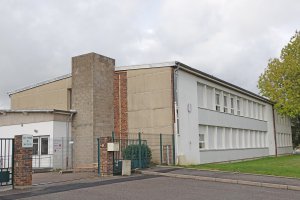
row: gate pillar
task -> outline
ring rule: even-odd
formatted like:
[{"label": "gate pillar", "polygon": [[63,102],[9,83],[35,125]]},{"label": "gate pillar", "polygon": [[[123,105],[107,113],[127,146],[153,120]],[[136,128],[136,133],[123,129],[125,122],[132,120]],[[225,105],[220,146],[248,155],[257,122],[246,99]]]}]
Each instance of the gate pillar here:
[{"label": "gate pillar", "polygon": [[101,176],[108,176],[113,175],[113,152],[109,152],[107,148],[107,143],[112,142],[112,137],[100,137],[100,172]]},{"label": "gate pillar", "polygon": [[22,147],[22,135],[16,135],[14,141],[14,174],[13,176],[14,188],[19,189],[24,189],[32,186],[32,147],[26,148]]}]

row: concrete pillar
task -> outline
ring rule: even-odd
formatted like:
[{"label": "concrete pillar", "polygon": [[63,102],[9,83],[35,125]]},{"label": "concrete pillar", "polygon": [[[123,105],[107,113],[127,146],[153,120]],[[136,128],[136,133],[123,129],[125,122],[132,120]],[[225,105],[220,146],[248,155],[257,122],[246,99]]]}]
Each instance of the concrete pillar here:
[{"label": "concrete pillar", "polygon": [[17,189],[25,189],[32,186],[32,148],[23,148],[22,145],[22,135],[16,135],[14,139],[14,174],[13,178],[14,182],[14,188]]},{"label": "concrete pillar", "polygon": [[91,53],[83,55],[72,58],[72,109],[77,111],[72,124],[72,135],[74,142],[74,167],[78,169],[82,168],[83,169],[93,168],[97,162],[97,143],[96,138],[110,136],[114,128],[114,116],[113,103],[114,99],[113,92],[113,84],[114,76],[115,60],[95,53]]}]

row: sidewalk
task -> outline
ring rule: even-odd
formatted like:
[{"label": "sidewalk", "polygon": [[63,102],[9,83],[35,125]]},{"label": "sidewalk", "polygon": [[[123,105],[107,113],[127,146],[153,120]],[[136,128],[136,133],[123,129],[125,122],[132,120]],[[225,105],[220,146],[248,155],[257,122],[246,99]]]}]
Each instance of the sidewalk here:
[{"label": "sidewalk", "polygon": [[34,173],[33,176],[33,186],[40,185],[50,184],[55,183],[65,182],[79,180],[83,179],[87,179],[97,177],[97,174],[93,172],[69,173],[61,174],[57,172],[48,172],[46,173]]},{"label": "sidewalk", "polygon": [[200,170],[194,169],[189,169],[174,167],[156,167],[146,170],[142,170],[141,173],[146,174],[166,176],[180,178],[187,178],[200,180],[204,181],[208,181],[230,183],[235,184],[250,185],[262,187],[280,188],[283,189],[296,190],[300,191],[300,179],[294,178],[288,178],[272,176],[246,174],[229,172],[217,171]]}]

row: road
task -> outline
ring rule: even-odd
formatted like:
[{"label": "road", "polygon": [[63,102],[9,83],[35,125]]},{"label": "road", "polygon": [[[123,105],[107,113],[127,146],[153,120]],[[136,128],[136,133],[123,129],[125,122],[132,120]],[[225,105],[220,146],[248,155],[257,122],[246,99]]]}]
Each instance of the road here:
[{"label": "road", "polygon": [[81,200],[85,199],[92,200],[97,200],[101,199],[106,200],[130,200],[134,199],[153,200],[165,200],[169,199],[176,200],[227,200],[262,200],[300,200],[300,191],[294,191],[241,185],[224,183],[210,182],[200,181],[188,179],[182,179],[166,177],[140,176],[132,177],[119,179],[99,181],[84,183],[75,183],[56,186],[46,187],[42,189],[30,192],[26,192],[22,194],[15,194],[0,196],[0,199],[7,200],[7,199],[40,200],[40,199],[47,200]]}]

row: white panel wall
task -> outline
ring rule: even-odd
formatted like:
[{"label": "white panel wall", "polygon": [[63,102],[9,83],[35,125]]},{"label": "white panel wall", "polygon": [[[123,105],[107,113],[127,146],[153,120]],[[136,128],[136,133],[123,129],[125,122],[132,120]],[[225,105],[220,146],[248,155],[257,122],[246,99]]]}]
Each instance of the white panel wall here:
[{"label": "white panel wall", "polygon": [[292,147],[292,137],[291,122],[289,118],[284,116],[280,116],[276,111],[275,114],[276,130],[277,148],[277,153],[280,154],[287,154],[292,153],[293,148]]},{"label": "white panel wall", "polygon": [[[58,139],[65,138],[65,139],[70,135],[70,129],[67,124],[67,122],[48,121],[50,122],[43,122],[23,124],[7,126],[0,127],[0,138],[14,138],[15,135],[19,135],[28,134],[32,135],[35,137],[45,136],[49,136],[48,145],[49,146],[48,151],[48,155],[43,155],[37,156],[33,155],[33,167],[44,167],[65,168],[65,162],[67,154],[59,152],[54,152],[53,145],[54,147],[54,142],[58,137]],[[66,141],[62,144],[66,145]],[[68,134],[68,129],[69,129],[69,133]]]},{"label": "white panel wall", "polygon": [[244,129],[267,131],[268,127],[266,121],[259,120],[243,117],[238,116],[220,112],[199,108],[198,111],[198,123],[201,124],[216,126],[229,127]]},{"label": "white panel wall", "polygon": [[[198,106],[197,97],[197,81],[196,77],[182,71],[178,71],[178,89],[177,87],[178,94],[178,107],[179,129],[179,134],[177,138],[178,148],[178,155],[179,163],[200,163],[199,152],[199,140],[198,117],[198,111],[197,104]],[[188,112],[188,104],[191,104],[191,112]]]},{"label": "white panel wall", "polygon": [[28,134],[35,136],[51,135],[49,136],[52,137],[53,137],[53,121],[50,121],[48,122],[31,123],[27,124],[20,125],[22,124],[17,125],[5,126],[0,127],[0,138],[14,138],[15,135],[19,135]]},{"label": "white panel wall", "polygon": [[201,150],[200,157],[200,162],[201,164],[208,163],[219,162],[231,160],[235,160],[251,158],[266,156],[270,155],[269,154],[269,152],[268,148],[254,148],[252,149],[239,149],[223,150],[219,150],[209,151]]},{"label": "white panel wall", "polygon": [[[177,84],[178,100],[179,134],[177,138],[179,163],[182,164],[195,164],[211,162],[216,162],[271,155],[275,155],[275,147],[272,106],[264,102],[195,76],[186,72],[179,70],[178,75],[178,86]],[[209,149],[199,149],[199,130],[202,130],[200,125],[204,125],[209,133],[208,137],[205,137],[205,148],[209,147]],[[218,91],[221,97],[227,95],[227,113],[224,113],[224,102],[222,98],[220,101],[220,111],[216,111],[216,105],[215,92]],[[233,107],[231,107],[231,98],[234,100]],[[238,98],[240,105],[238,110],[237,103]],[[188,104],[192,108],[189,113]]]}]

